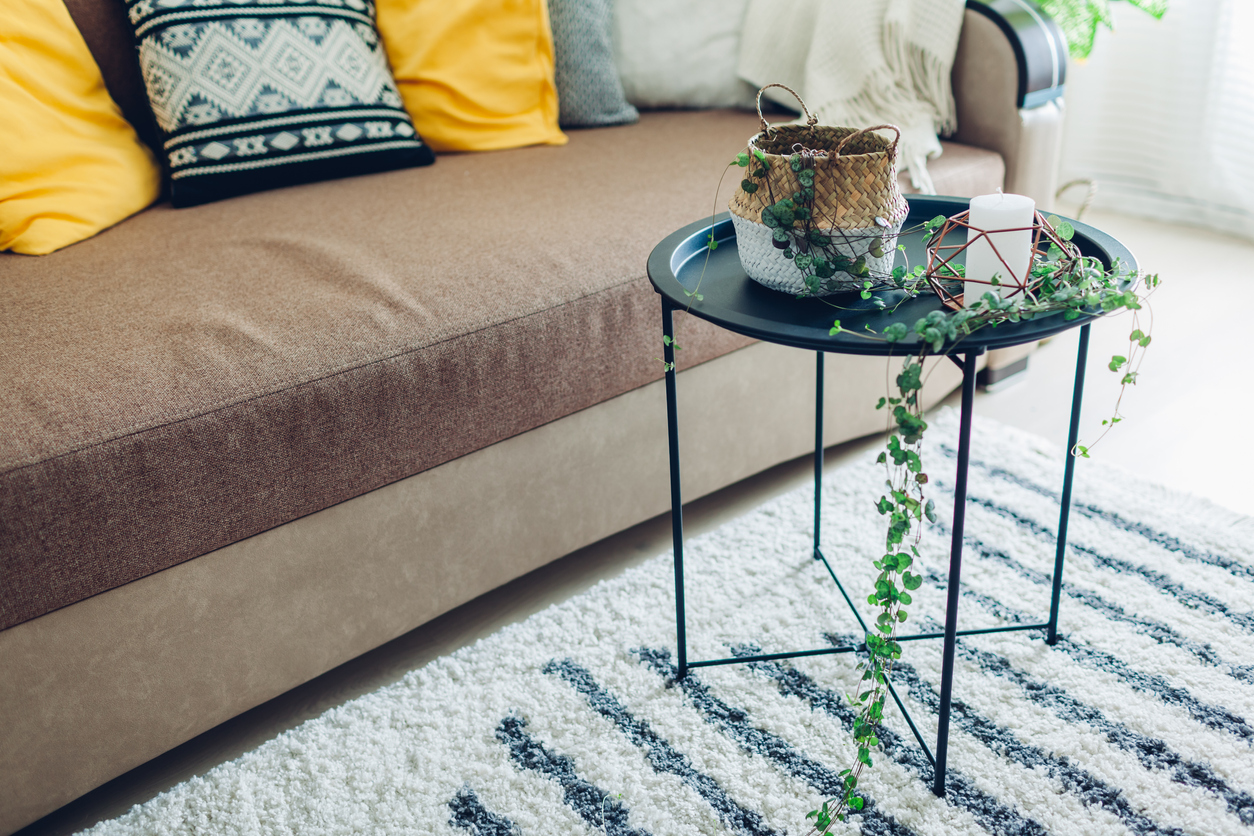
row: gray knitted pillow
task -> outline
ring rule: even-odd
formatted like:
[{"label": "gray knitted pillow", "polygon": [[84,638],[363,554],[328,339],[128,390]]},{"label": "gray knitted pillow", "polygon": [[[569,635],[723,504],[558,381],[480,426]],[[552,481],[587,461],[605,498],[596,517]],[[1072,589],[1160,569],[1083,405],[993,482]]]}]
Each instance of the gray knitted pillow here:
[{"label": "gray knitted pillow", "polygon": [[635,122],[639,117],[638,110],[626,101],[613,56],[611,28],[613,24],[612,0],[550,0],[549,6],[556,61],[556,81],[560,107],[559,120],[562,127],[588,127],[614,125]]}]

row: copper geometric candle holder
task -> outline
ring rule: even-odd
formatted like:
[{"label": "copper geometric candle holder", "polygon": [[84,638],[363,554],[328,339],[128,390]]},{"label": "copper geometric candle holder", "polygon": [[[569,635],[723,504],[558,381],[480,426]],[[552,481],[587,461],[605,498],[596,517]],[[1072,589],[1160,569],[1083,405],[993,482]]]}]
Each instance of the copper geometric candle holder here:
[{"label": "copper geometric candle holder", "polygon": [[[954,310],[962,309],[964,302],[964,293],[954,294],[944,286],[943,281],[960,281],[1013,289],[1004,296],[1010,298],[1020,294],[1035,300],[1033,292],[1040,281],[1031,277],[1031,267],[1038,259],[1046,259],[1051,244],[1061,252],[1060,260],[1065,273],[1070,273],[1075,267],[1080,255],[1078,248],[1069,241],[1063,239],[1040,212],[1035,212],[1033,226],[1004,229],[983,230],[969,224],[969,211],[964,211],[947,219],[927,245],[927,260],[924,277],[945,306]],[[995,285],[990,281],[964,278],[950,263],[972,243],[981,238],[987,238],[989,246],[1005,268],[1005,275],[1015,278]],[[996,246],[989,233],[1022,231],[1027,229],[1033,230],[1031,254],[1027,275],[1020,282]],[[946,235],[960,229],[965,239],[962,244],[944,244]]]}]

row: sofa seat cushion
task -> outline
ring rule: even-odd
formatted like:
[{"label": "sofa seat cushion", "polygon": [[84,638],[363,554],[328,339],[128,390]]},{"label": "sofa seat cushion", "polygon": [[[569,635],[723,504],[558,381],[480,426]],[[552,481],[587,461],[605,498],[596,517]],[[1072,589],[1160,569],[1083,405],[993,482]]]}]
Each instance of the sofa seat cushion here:
[{"label": "sofa seat cushion", "polygon": [[[631,390],[661,377],[660,306],[644,272],[653,245],[675,228],[710,212],[718,179],[756,125],[756,116],[732,111],[648,113],[635,125],[572,133],[570,145],[442,157],[435,166],[298,186],[181,210],[159,205],[90,240],[42,258],[0,256],[0,308],[8,313],[0,338],[0,575],[0,628],[5,628],[343,501]],[[681,366],[693,365],[741,346],[748,340],[682,316],[677,324]],[[735,184],[724,182],[723,206]]]},{"label": "sofa seat cushion", "polygon": [[[746,113],[655,114],[640,125],[583,132],[569,145],[444,157],[435,166],[291,187],[186,209],[157,206],[97,237],[46,257],[0,257],[0,308],[8,313],[0,342],[0,526],[0,628],[12,625],[384,485],[643,385],[661,375],[660,306],[644,274],[649,249],[671,230],[710,211],[715,183],[755,123]],[[685,338],[684,363],[696,363],[749,342],[709,327],[707,336]]]},{"label": "sofa seat cushion", "polygon": [[[942,154],[937,158],[928,161],[927,167],[937,194],[943,195],[970,196],[994,193],[1004,185],[1005,165],[1001,156],[994,152],[972,146],[942,140]],[[903,193],[909,194],[918,192],[911,184],[907,173],[903,172],[898,176]]]}]

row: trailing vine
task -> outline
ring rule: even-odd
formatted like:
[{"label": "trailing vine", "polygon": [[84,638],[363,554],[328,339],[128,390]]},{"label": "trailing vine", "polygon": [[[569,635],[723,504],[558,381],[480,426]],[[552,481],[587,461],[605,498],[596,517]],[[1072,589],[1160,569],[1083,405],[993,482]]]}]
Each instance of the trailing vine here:
[{"label": "trailing vine", "polygon": [[[867,333],[847,331],[836,318],[829,331],[898,345],[917,338],[914,349],[906,352],[892,388],[875,406],[888,414],[888,439],[876,462],[886,468],[885,490],[874,506],[886,520],[883,554],[873,562],[877,575],[866,602],[876,610],[874,626],[865,636],[858,685],[847,697],[856,711],[852,732],[856,750],[855,763],[840,772],[843,790],[806,815],[813,835],[822,836],[866,805],[858,790],[866,769],[872,767],[892,669],[902,652],[896,629],[908,619],[912,595],[922,584],[922,575],[911,570],[922,556],[919,547],[926,525],[937,521],[934,501],[925,496],[929,478],[924,468],[922,445],[927,426],[922,401],[926,357],[960,353],[963,340],[980,330],[1057,314],[1069,322],[1086,315],[1131,314],[1127,354],[1112,356],[1107,368],[1121,375],[1119,397],[1098,441],[1124,417],[1118,411],[1129,386],[1136,384],[1145,350],[1151,344],[1152,316],[1145,301],[1161,283],[1157,275],[1133,272],[1117,260],[1108,271],[1097,258],[1084,257],[1071,242],[1075,232],[1071,224],[1053,215],[1048,220],[1055,236],[1044,252],[1034,250],[1026,288],[1004,299],[997,291],[998,277],[981,297],[955,310],[936,309],[912,323],[891,322],[878,332],[865,325]],[[899,290],[901,302],[932,290],[934,283],[953,298],[962,292],[965,268],[942,258],[929,276],[924,264],[910,266],[897,236],[922,231],[924,247],[935,250],[948,218],[942,215],[896,234],[883,218],[874,219],[881,230],[841,230],[835,220],[815,208],[815,162],[827,154],[797,144],[787,160],[799,187],[791,195],[770,194],[769,164],[764,152],[751,146],[729,164],[746,170],[740,186],[748,194],[767,188],[760,221],[772,231],[772,243],[801,272],[805,288],[796,298],[814,298],[840,309],[823,296],[853,289],[876,309],[890,314],[895,309],[879,294]],[[867,257],[880,260],[896,249],[903,263],[884,270],[875,270]],[[1090,445],[1077,444],[1068,454],[1088,458]],[[707,244],[707,257],[718,246],[711,231]],[[701,301],[700,279],[688,297]]]},{"label": "trailing vine", "polygon": [[888,517],[884,555],[873,562],[879,572],[867,602],[878,610],[873,630],[864,639],[866,654],[858,669],[862,674],[857,688],[847,697],[858,712],[852,731],[857,751],[855,764],[841,771],[842,795],[824,801],[822,807],[809,813],[814,833],[827,834],[835,823],[864,808],[864,798],[856,793],[864,770],[873,766],[872,752],[879,744],[878,729],[883,717],[889,679],[894,662],[901,657],[901,646],[896,640],[897,627],[908,619],[907,607],[914,602],[910,593],[922,586],[922,575],[909,571],[918,557],[923,520],[936,521],[934,502],[924,496],[924,487],[928,482],[921,455],[922,435],[927,428],[920,397],[924,382],[922,357],[907,356],[896,381],[898,396],[881,398],[876,409],[888,408],[898,428],[890,435],[886,450],[876,460],[887,467],[886,493],[876,503],[877,512]]},{"label": "trailing vine", "polygon": [[[857,711],[852,730],[856,751],[856,763],[842,771],[843,791],[808,814],[813,834],[828,834],[835,824],[863,808],[865,801],[857,792],[865,769],[872,767],[893,664],[902,656],[896,628],[907,620],[913,592],[921,586],[922,575],[910,571],[920,557],[919,543],[926,524],[936,522],[935,503],[924,494],[929,480],[922,457],[922,439],[928,428],[921,398],[925,358],[959,351],[962,340],[982,329],[1059,313],[1067,322],[1091,314],[1131,313],[1132,324],[1127,355],[1115,355],[1107,365],[1112,372],[1122,373],[1120,393],[1111,417],[1102,421],[1104,433],[1123,419],[1118,410],[1128,386],[1136,384],[1141,360],[1151,342],[1149,322],[1143,327],[1140,314],[1149,312],[1145,300],[1159,284],[1158,275],[1134,274],[1118,261],[1107,272],[1099,260],[1051,244],[1046,253],[1035,252],[1026,291],[1006,299],[990,290],[972,304],[957,310],[933,310],[910,326],[903,322],[891,323],[878,334],[860,336],[896,344],[917,336],[919,348],[906,355],[895,381],[895,393],[881,398],[875,407],[889,412],[891,428],[885,448],[876,461],[886,467],[886,489],[876,503],[876,510],[887,519],[883,555],[874,561],[877,576],[867,602],[877,609],[873,630],[865,636],[865,656],[857,668],[861,675],[858,686],[848,698]],[[920,292],[925,270],[920,264],[911,270],[898,266],[891,275],[892,285],[911,296]],[[1064,243],[1071,241],[1075,228],[1055,216],[1048,220]],[[926,246],[947,218],[939,216],[922,225]],[[961,281],[963,269],[956,264],[941,273],[941,281]],[[1088,458],[1090,447],[1078,444],[1069,454]],[[829,331],[833,335],[845,332],[837,319]],[[865,300],[873,294],[869,283],[860,293]]]},{"label": "trailing vine", "polygon": [[881,310],[885,307],[883,301],[873,296],[875,290],[904,289],[913,294],[923,282],[921,269],[916,273],[900,266],[888,272],[874,270],[867,257],[882,259],[893,251],[897,234],[884,218],[875,218],[879,229],[873,234],[866,230],[842,230],[834,216],[824,216],[821,208],[815,208],[815,162],[826,157],[828,152],[810,149],[797,144],[787,162],[797,178],[799,188],[791,194],[779,196],[771,193],[766,156],[760,149],[752,148],[739,154],[731,164],[747,169],[740,187],[749,195],[765,187],[768,191],[760,222],[772,230],[772,241],[783,257],[792,261],[801,273],[806,289],[798,298],[815,297],[850,289],[850,281],[859,280],[862,298],[869,299]]}]

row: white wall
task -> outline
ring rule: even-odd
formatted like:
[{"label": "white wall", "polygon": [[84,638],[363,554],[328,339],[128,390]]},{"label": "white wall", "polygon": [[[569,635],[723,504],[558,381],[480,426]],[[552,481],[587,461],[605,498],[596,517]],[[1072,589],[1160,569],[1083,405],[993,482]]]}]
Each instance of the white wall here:
[{"label": "white wall", "polygon": [[[1085,176],[1100,183],[1095,207],[1212,228],[1254,238],[1254,0],[1173,0],[1161,22],[1124,3],[1114,3],[1116,31],[1101,30],[1091,57],[1085,62],[1070,61],[1067,83],[1067,112],[1060,183]],[[1065,197],[1077,201],[1084,193],[1079,187]]]}]

